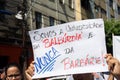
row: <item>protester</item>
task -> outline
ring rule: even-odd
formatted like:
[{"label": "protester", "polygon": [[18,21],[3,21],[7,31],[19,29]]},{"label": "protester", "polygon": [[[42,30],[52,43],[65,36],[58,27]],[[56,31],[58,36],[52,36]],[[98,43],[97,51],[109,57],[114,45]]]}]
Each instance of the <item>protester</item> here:
[{"label": "protester", "polygon": [[[105,56],[107,64],[108,64],[108,68],[110,72],[110,74],[108,80],[113,80],[114,76],[117,80],[120,80],[120,64],[119,60],[118,60],[115,58],[110,54],[106,54]],[[32,76],[34,75],[34,61],[33,61],[25,72],[28,77],[29,75],[29,79],[32,80],[31,77]],[[81,80],[87,80],[85,79],[81,78],[83,79]],[[77,79],[77,75],[76,77]],[[82,75],[82,74],[81,73],[81,75]],[[74,77],[75,78],[75,75]],[[85,78],[85,77],[84,76],[84,78]],[[75,80],[76,80],[76,79],[75,79]]]},{"label": "protester", "polygon": [[21,67],[16,63],[11,63],[7,65],[5,69],[6,80],[23,80],[23,75]]}]

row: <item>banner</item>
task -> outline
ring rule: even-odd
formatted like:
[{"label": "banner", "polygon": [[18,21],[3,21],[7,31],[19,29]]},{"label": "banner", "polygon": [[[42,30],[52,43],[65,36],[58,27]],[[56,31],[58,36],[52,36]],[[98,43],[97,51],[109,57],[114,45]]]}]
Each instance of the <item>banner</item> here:
[{"label": "banner", "polygon": [[113,34],[113,56],[116,58],[120,61],[120,48],[119,50],[120,46],[120,36],[114,36]]},{"label": "banner", "polygon": [[105,33],[104,35],[104,23],[102,19],[92,19],[88,20],[76,21],[63,24],[49,27],[35,30],[29,31],[30,36],[34,53],[35,69],[35,76],[34,74],[33,78],[40,78],[56,76],[72,74],[84,73],[99,72],[108,71],[106,62],[103,56],[103,54],[106,54]]}]

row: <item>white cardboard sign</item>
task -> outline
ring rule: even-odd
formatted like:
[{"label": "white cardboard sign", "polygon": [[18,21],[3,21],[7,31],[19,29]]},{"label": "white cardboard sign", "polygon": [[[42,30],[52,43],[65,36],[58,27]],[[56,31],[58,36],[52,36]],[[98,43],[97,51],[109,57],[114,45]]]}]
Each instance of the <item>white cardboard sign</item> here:
[{"label": "white cardboard sign", "polygon": [[120,46],[120,36],[117,36],[113,35],[113,56],[116,58],[120,61],[120,48],[119,50]]},{"label": "white cardboard sign", "polygon": [[104,29],[104,23],[102,19],[91,19],[89,20],[84,20],[72,22],[67,23],[59,25],[49,27],[35,30],[29,31],[30,36],[34,53],[35,69],[35,76],[34,74],[33,78],[40,78],[56,76],[72,74],[84,73],[99,72],[108,71],[106,62],[104,58],[103,59],[103,54],[106,54],[105,38]]}]

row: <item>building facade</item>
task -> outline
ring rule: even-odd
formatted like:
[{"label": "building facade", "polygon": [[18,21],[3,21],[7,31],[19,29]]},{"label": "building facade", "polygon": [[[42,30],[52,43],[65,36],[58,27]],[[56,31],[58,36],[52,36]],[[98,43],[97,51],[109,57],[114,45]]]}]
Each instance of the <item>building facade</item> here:
[{"label": "building facade", "polygon": [[87,19],[91,18],[89,19],[94,18],[104,18],[102,19],[106,20],[114,18],[117,20],[119,20],[120,18],[120,1],[118,0],[101,0],[103,1],[97,0],[81,0],[81,11],[80,9],[81,13],[80,13],[82,17],[81,16],[82,21],[83,19]]},{"label": "building facade", "polygon": [[33,21],[28,21],[31,27],[29,28],[33,29],[36,29],[44,27],[53,26],[59,24],[68,22],[73,21],[75,20],[74,9],[74,3],[73,1],[75,0],[43,0],[45,1],[41,0],[34,0],[30,2],[29,0],[29,3],[30,13],[31,11],[30,16],[31,16],[30,19],[31,20]]}]

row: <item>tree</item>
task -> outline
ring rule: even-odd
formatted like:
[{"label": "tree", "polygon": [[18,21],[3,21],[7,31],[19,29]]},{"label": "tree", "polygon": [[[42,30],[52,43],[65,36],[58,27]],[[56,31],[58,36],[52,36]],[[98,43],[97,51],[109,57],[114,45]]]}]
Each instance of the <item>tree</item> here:
[{"label": "tree", "polygon": [[105,22],[104,25],[105,23],[105,27],[106,41],[107,51],[108,53],[112,53],[113,51],[112,41],[112,37],[113,33],[115,35],[120,35],[120,21],[112,19],[110,20],[103,21]]}]

